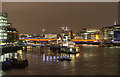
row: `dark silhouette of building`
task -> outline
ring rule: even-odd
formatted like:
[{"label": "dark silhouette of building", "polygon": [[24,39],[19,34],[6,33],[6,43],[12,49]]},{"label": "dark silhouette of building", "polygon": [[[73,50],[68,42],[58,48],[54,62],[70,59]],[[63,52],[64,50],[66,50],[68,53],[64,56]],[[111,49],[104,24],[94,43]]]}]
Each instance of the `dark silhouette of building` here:
[{"label": "dark silhouette of building", "polygon": [[19,32],[15,29],[17,28],[8,27],[7,30],[7,42],[9,43],[13,43],[18,42],[19,38]]}]

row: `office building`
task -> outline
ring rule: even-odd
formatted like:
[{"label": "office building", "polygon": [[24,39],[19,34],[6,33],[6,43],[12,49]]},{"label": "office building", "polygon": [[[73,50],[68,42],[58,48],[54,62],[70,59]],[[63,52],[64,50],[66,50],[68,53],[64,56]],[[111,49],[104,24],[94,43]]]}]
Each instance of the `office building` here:
[{"label": "office building", "polygon": [[45,34],[45,38],[52,39],[57,39],[57,34],[55,33],[47,33],[49,34]]},{"label": "office building", "polygon": [[7,30],[7,43],[14,43],[18,42],[19,38],[19,32],[15,29],[17,28],[8,27]]},{"label": "office building", "polygon": [[83,39],[99,39],[99,34],[100,30],[98,29],[85,29],[87,28],[84,29],[80,32],[79,37]]},{"label": "office building", "polygon": [[115,42],[119,42],[120,40],[120,25],[114,25],[114,40]]},{"label": "office building", "polygon": [[7,38],[7,24],[8,26],[7,21],[7,13],[0,12],[0,42],[1,44],[6,42]]}]

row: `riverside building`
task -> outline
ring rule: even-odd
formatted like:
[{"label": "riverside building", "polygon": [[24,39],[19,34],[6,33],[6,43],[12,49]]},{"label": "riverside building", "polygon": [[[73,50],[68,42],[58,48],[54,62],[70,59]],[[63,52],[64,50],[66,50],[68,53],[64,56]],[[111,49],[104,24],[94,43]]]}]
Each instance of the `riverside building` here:
[{"label": "riverside building", "polygon": [[2,44],[6,42],[7,38],[7,25],[8,27],[7,20],[7,13],[0,12],[0,44]]}]

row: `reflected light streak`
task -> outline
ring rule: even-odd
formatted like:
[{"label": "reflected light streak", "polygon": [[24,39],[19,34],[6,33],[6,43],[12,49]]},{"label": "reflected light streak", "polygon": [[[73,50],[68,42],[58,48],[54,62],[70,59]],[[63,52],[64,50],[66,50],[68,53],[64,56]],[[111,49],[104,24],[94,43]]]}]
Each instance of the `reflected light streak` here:
[{"label": "reflected light streak", "polygon": [[66,56],[69,57],[69,55]]},{"label": "reflected light streak", "polygon": [[79,57],[80,59],[80,53],[75,55],[77,56],[75,57]]},{"label": "reflected light streak", "polygon": [[0,58],[0,62],[3,62],[3,55],[1,55]]},{"label": "reflected light streak", "polygon": [[52,56],[50,56],[50,60],[52,60]]},{"label": "reflected light streak", "polygon": [[43,61],[45,61],[45,54],[43,54]]},{"label": "reflected light streak", "polygon": [[17,53],[20,53],[18,54],[22,55],[22,50],[18,50]]},{"label": "reflected light streak", "polygon": [[17,53],[15,53],[15,57],[17,60]]},{"label": "reflected light streak", "polygon": [[49,57],[48,59],[48,55],[46,60],[48,61]]},{"label": "reflected light streak", "polygon": [[56,56],[53,57],[55,61],[56,57]]}]

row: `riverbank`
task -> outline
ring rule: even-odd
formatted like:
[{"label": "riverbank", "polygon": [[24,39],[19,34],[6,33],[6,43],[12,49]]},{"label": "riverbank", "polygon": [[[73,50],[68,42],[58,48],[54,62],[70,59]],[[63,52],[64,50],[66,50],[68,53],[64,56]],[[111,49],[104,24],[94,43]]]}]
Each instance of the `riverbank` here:
[{"label": "riverbank", "polygon": [[[4,55],[2,54],[8,53],[17,52],[17,50],[23,50],[23,47],[23,46],[2,46],[0,49],[2,52],[1,54]],[[28,48],[26,47],[24,47],[24,48]]]}]

